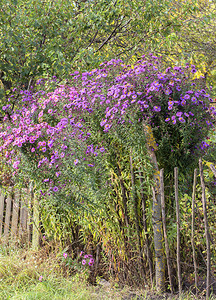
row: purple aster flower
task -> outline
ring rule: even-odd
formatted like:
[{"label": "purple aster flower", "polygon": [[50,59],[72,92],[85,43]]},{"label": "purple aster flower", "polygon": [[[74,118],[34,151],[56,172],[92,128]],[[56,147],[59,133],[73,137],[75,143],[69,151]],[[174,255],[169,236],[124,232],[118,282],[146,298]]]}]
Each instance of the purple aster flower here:
[{"label": "purple aster flower", "polygon": [[57,186],[56,185],[53,189],[54,192],[58,192],[58,190],[59,190]]},{"label": "purple aster flower", "polygon": [[92,266],[94,263],[94,259],[92,258],[90,258],[89,263],[88,262],[89,266]]},{"label": "purple aster flower", "polygon": [[98,150],[102,153],[105,151],[104,147],[102,147]]},{"label": "purple aster flower", "polygon": [[176,115],[177,117],[181,117],[182,116],[182,112],[177,112]]},{"label": "purple aster flower", "polygon": [[168,95],[170,95],[172,92],[172,90],[168,88],[168,89],[165,90],[165,94]]},{"label": "purple aster flower", "polygon": [[53,145],[53,140],[49,140],[48,142],[48,146],[50,149]]},{"label": "purple aster flower", "polygon": [[192,97],[191,100],[193,103],[197,103],[197,98],[196,97]]},{"label": "purple aster flower", "polygon": [[170,118],[166,118],[165,121],[166,122],[170,121]]},{"label": "purple aster flower", "polygon": [[43,115],[43,111],[41,111],[38,116],[38,118],[42,117]]},{"label": "purple aster flower", "polygon": [[68,255],[67,253],[63,253],[63,257],[66,259]]},{"label": "purple aster flower", "polygon": [[182,117],[180,117],[179,120],[181,123],[185,123],[185,119]]},{"label": "purple aster flower", "polygon": [[82,128],[84,126],[80,123],[80,122],[76,124],[78,125],[75,125],[79,128]]},{"label": "purple aster flower", "polygon": [[190,95],[186,94],[186,95],[182,98],[186,100],[190,99]]},{"label": "purple aster flower", "polygon": [[154,106],[153,109],[153,111],[158,112],[162,111],[161,110],[161,107],[159,106]]},{"label": "purple aster flower", "polygon": [[105,124],[104,129],[104,131],[108,131],[111,127],[111,124]]},{"label": "purple aster flower", "polygon": [[106,118],[104,121],[103,119],[100,123],[101,126],[104,126],[106,124],[107,120]]},{"label": "purple aster flower", "polygon": [[78,159],[75,159],[74,162],[75,165],[77,165],[79,161]]},{"label": "purple aster flower", "polygon": [[86,264],[86,260],[84,258],[82,261],[82,265],[85,265]]}]

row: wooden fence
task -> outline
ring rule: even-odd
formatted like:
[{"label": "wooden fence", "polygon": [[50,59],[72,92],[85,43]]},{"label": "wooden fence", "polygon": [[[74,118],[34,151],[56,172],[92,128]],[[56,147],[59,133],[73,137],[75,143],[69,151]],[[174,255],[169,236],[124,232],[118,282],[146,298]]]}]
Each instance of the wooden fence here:
[{"label": "wooden fence", "polygon": [[33,248],[37,248],[39,245],[39,217],[34,204],[35,200],[31,191],[27,190],[18,191],[11,189],[5,196],[0,190],[0,238],[3,242],[7,242],[12,241],[23,243],[32,243]]}]

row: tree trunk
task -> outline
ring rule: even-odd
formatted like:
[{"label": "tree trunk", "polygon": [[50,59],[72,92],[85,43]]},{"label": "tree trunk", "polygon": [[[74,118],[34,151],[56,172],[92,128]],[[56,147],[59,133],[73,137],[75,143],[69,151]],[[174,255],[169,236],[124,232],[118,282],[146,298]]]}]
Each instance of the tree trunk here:
[{"label": "tree trunk", "polygon": [[144,125],[144,130],[146,138],[147,149],[154,171],[154,176],[153,174],[155,184],[152,188],[153,196],[153,207],[152,218],[154,237],[155,261],[155,267],[156,287],[157,291],[163,291],[165,287],[165,261],[163,245],[163,230],[162,226],[161,207],[160,179],[160,174],[156,156],[154,152],[157,148],[155,140],[152,131],[151,127],[145,124]]}]

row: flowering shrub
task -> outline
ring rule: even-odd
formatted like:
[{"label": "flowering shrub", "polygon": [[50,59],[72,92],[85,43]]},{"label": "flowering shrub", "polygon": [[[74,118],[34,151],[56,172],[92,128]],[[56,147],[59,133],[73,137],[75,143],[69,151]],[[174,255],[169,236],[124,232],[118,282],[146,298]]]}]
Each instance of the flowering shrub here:
[{"label": "flowering shrub", "polygon": [[91,254],[85,254],[82,250],[80,254],[74,261],[71,256],[66,253],[63,253],[63,261],[67,267],[68,266],[71,269],[77,271],[82,272],[87,270],[94,265],[94,260]]},{"label": "flowering shrub", "polygon": [[81,74],[77,71],[70,75],[70,78],[66,84],[58,84],[53,91],[49,91],[43,81],[43,89],[35,93],[27,91],[22,92],[22,107],[12,110],[12,114],[7,113],[12,109],[10,103],[2,108],[5,112],[4,123],[0,128],[1,145],[0,150],[7,163],[12,165],[15,174],[25,177],[26,172],[41,182],[41,193],[46,196],[53,195],[64,195],[70,198],[72,192],[76,194],[80,189],[87,175],[103,169],[103,159],[118,145],[119,141],[127,148],[135,148],[141,145],[145,148],[145,138],[143,130],[143,123],[151,125],[157,143],[156,154],[161,167],[169,169],[179,165],[183,170],[194,161],[194,157],[201,154],[208,146],[206,139],[209,130],[212,126],[213,117],[216,113],[214,107],[210,108],[211,98],[201,79],[192,80],[196,71],[195,66],[164,68],[160,58],[150,55],[147,59],[144,55],[134,66],[126,65],[120,60],[113,60],[101,64],[100,68]]}]

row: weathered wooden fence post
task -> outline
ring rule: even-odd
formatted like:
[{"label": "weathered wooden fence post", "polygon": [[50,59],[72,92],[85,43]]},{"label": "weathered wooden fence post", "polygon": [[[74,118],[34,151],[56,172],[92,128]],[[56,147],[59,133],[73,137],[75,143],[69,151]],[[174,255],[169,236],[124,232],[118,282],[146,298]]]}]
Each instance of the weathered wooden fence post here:
[{"label": "weathered wooden fence post", "polygon": [[201,183],[202,191],[202,200],[204,217],[205,231],[206,242],[207,256],[207,266],[206,285],[206,299],[209,299],[210,294],[211,276],[211,267],[210,244],[210,240],[208,224],[207,211],[206,201],[205,188],[205,184],[204,180],[203,171],[202,161],[203,160],[199,159],[199,166]]},{"label": "weathered wooden fence post", "polygon": [[38,250],[39,246],[40,235],[39,226],[39,202],[36,196],[33,192],[33,188],[31,184],[30,187],[30,192],[32,196],[33,200],[33,222],[32,239],[32,247],[34,250]]},{"label": "weathered wooden fence post", "polygon": [[12,197],[11,195],[12,191],[10,190],[6,200],[6,212],[5,217],[4,232],[4,236],[6,241],[8,240],[10,224],[11,213]]},{"label": "weathered wooden fence post", "polygon": [[4,206],[4,198],[5,198],[3,194],[2,194],[0,190],[0,237],[2,234],[3,224],[3,220]]},{"label": "weathered wooden fence post", "polygon": [[195,214],[195,205],[196,187],[197,169],[195,169],[194,172],[193,188],[192,201],[192,217],[191,234],[191,241],[193,253],[194,272],[195,276],[195,282],[196,296],[198,292],[198,276],[197,269],[196,254],[194,242],[194,232]]},{"label": "weathered wooden fence post", "polygon": [[178,280],[179,292],[181,295],[182,291],[181,274],[180,257],[180,210],[179,206],[178,191],[178,167],[174,168],[174,172],[175,190],[175,196],[176,208],[176,212],[177,230],[177,262],[178,276]]},{"label": "weathered wooden fence post", "polygon": [[169,280],[170,284],[170,288],[172,295],[174,292],[174,290],[172,281],[171,266],[170,256],[169,252],[169,247],[167,235],[166,224],[165,204],[164,190],[164,169],[160,170],[160,176],[161,194],[161,198],[162,216],[163,228],[165,245],[166,253],[167,264]]},{"label": "weathered wooden fence post", "polygon": [[19,209],[19,202],[20,198],[19,200],[20,193],[16,191],[14,194],[13,201],[13,208],[12,215],[11,232],[11,239],[13,236],[17,236],[18,219]]}]

